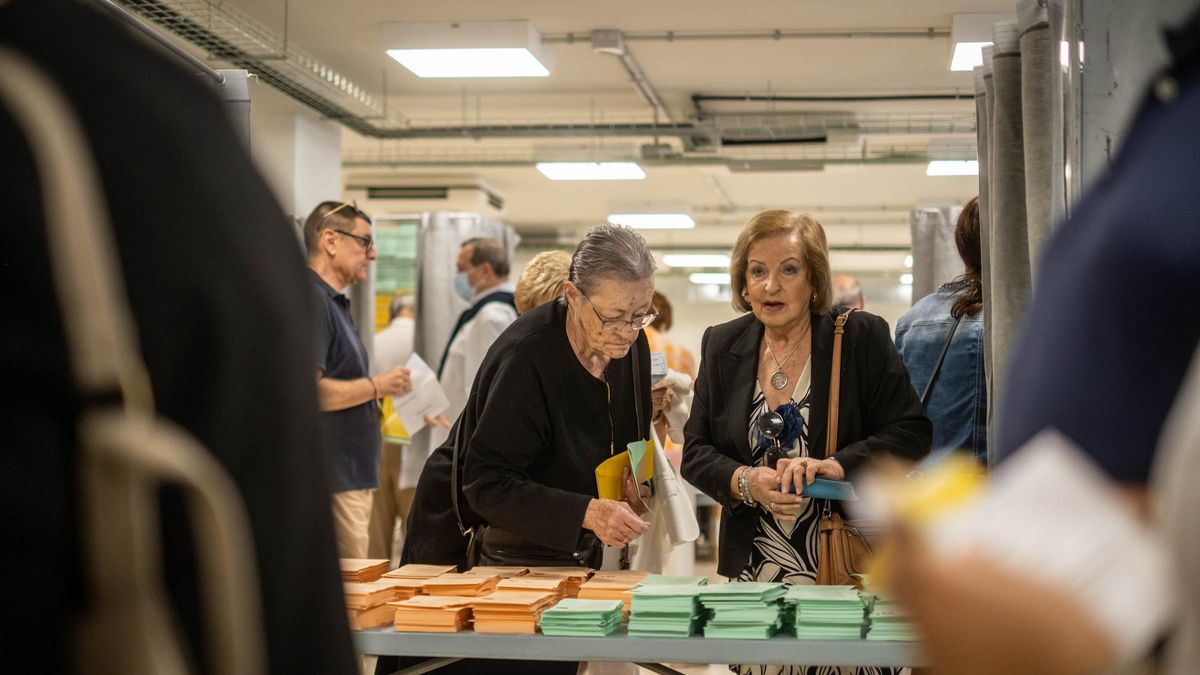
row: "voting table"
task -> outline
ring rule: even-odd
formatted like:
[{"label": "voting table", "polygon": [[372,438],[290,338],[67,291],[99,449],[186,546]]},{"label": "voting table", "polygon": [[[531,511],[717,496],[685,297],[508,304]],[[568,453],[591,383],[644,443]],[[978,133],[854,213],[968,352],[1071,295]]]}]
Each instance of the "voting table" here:
[{"label": "voting table", "polygon": [[357,652],[366,655],[426,656],[431,660],[398,672],[408,675],[423,673],[464,658],[536,660],[631,662],[658,673],[679,672],[659,664],[723,664],[731,662],[855,666],[927,666],[917,643],[864,640],[806,640],[787,635],[779,635],[765,640],[706,638],[700,635],[684,638],[631,637],[622,632],[604,637],[564,637],[540,635],[488,634],[465,631],[454,633],[397,632],[392,626],[353,632]]}]

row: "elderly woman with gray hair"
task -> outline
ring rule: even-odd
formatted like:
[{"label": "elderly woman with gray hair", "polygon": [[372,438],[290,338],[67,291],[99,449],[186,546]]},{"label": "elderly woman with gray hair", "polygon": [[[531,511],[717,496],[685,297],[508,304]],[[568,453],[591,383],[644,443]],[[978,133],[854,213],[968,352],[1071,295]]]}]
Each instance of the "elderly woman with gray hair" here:
[{"label": "elderly woman with gray hair", "polygon": [[488,525],[482,534],[481,564],[577,564],[598,566],[600,549],[594,542],[623,548],[648,527],[639,515],[647,498],[627,479],[624,501],[597,498],[595,467],[630,443],[647,437],[651,412],[648,344],[642,330],[653,320],[654,263],[641,236],[627,228],[604,224],[589,231],[574,253],[561,300],[540,305],[520,317],[496,342],[481,367],[474,385],[474,400],[458,421],[469,439],[463,462],[463,489],[473,511]]},{"label": "elderly woman with gray hair", "polygon": [[[492,346],[477,373],[469,401],[446,442],[427,461],[419,482],[401,563],[416,563],[563,566],[599,566],[602,549],[597,542],[622,548],[648,528],[638,514],[646,509],[647,490],[626,479],[624,500],[598,499],[594,468],[630,443],[647,437],[652,414],[648,346],[642,330],[655,318],[652,307],[654,263],[641,236],[627,228],[604,224],[589,231],[574,253],[561,299],[535,307],[509,326]],[[468,560],[466,539],[459,526],[474,529],[478,560]],[[462,495],[450,487],[455,463],[461,473]]]}]

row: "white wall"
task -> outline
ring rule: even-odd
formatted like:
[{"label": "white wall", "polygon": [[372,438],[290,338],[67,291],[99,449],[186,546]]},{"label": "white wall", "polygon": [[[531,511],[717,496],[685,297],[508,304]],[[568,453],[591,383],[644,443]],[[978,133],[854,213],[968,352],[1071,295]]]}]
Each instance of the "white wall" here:
[{"label": "white wall", "polygon": [[342,128],[338,123],[325,119],[261,82],[256,81],[251,87],[251,154],[286,212],[304,218],[319,202],[329,199],[341,199],[343,193],[341,163],[341,146]]}]

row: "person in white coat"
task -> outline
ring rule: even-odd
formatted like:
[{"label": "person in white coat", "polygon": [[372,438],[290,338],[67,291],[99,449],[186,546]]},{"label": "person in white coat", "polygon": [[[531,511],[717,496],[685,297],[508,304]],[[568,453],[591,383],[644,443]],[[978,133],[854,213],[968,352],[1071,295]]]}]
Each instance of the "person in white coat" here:
[{"label": "person in white coat", "polygon": [[[415,491],[415,480],[405,485],[400,478],[405,464],[423,465],[424,457],[414,454],[415,446],[393,443],[386,434],[382,441],[378,489],[374,492],[369,528],[368,557],[375,559],[399,559],[395,551],[397,521],[405,524]],[[405,366],[414,351],[415,315],[414,311],[415,299],[411,293],[394,296],[389,305],[389,324],[374,336],[374,354],[373,369],[382,372],[396,366]]]},{"label": "person in white coat", "polygon": [[[461,314],[451,334],[438,366],[439,381],[450,405],[442,415],[450,423],[461,413],[466,404],[474,378],[488,350],[496,339],[517,317],[514,299],[514,286],[508,279],[510,268],[507,252],[502,242],[489,238],[471,238],[462,244],[456,260],[457,275],[454,279],[454,289],[459,296],[470,303],[470,307]],[[448,433],[447,425],[430,427],[427,450],[431,452],[443,443]],[[414,467],[413,485],[419,474],[421,467]]]}]

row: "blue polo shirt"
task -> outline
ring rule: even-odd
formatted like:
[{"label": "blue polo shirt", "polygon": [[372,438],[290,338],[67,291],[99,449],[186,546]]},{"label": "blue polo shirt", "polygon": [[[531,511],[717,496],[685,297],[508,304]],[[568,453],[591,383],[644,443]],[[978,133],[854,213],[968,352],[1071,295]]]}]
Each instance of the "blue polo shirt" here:
[{"label": "blue polo shirt", "polygon": [[1200,14],[1196,14],[1182,29],[1167,35],[1175,63],[1155,80],[1118,156],[1048,243],[1039,266],[1038,287],[1011,362],[996,432],[998,456],[1003,460],[1044,427],[1054,427],[1081,446],[1108,473],[1120,482],[1143,484],[1147,480],[1161,430],[1200,338],[1200,163]]},{"label": "blue polo shirt", "polygon": [[[380,443],[379,411],[375,400],[345,409],[320,413],[333,451],[335,469],[332,491],[337,492],[377,487]],[[368,376],[368,353],[355,329],[350,312],[350,300],[327,284],[318,274],[309,269],[316,307],[316,368],[329,378],[340,380],[354,380]]]}]

